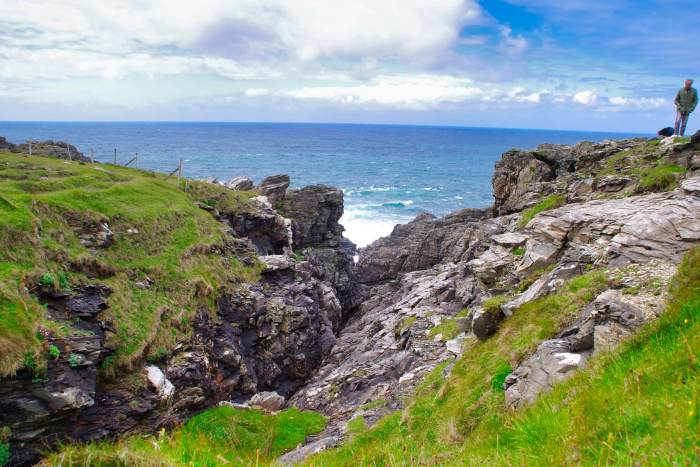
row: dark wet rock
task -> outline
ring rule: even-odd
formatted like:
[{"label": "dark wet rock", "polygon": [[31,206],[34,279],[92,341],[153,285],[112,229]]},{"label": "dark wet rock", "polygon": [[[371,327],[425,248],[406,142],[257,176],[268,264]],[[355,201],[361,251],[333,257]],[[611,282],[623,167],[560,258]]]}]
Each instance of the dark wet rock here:
[{"label": "dark wet rock", "polygon": [[344,310],[348,312],[356,307],[360,300],[354,258],[357,249],[354,244],[342,236],[343,228],[339,223],[344,207],[342,190],[322,185],[314,185],[297,190],[289,191],[281,209],[282,214],[291,220],[294,250],[304,256],[313,266],[313,276],[334,288]]},{"label": "dark wet rock", "polygon": [[56,337],[48,333],[47,345],[53,346],[57,351],[57,356],[48,359],[46,370],[23,368],[13,377],[0,379],[0,425],[8,427],[11,431],[9,440],[14,447],[13,463],[23,463],[33,461],[39,453],[35,449],[43,449],[42,443],[62,438],[72,430],[72,421],[85,410],[95,405],[97,386],[97,369],[103,355],[107,353],[103,347],[104,335],[100,326],[93,319],[103,307],[103,297],[99,295],[109,290],[89,286],[82,288],[76,287],[72,294],[51,294],[46,297],[48,301],[47,311],[56,322],[63,323],[65,337]]},{"label": "dark wet rock", "polygon": [[265,271],[260,282],[248,285],[220,300],[218,314],[223,322],[212,330],[211,339],[214,345],[214,358],[218,361],[220,373],[224,380],[231,380],[240,394],[272,389],[282,394],[288,394],[301,384],[319,364],[335,343],[342,316],[341,306],[332,288],[312,277],[311,265],[305,262],[299,263],[289,262],[285,268],[280,264]]},{"label": "dark wet rock", "polygon": [[222,213],[222,217],[230,226],[236,236],[246,238],[250,246],[260,255],[266,255],[285,254],[291,252],[292,242],[292,233],[290,221],[277,213],[266,199],[260,197],[254,199],[255,209],[247,209],[240,212],[228,214]]},{"label": "dark wet rock", "polygon": [[489,309],[477,308],[474,312],[471,324],[472,331],[477,338],[483,341],[496,332],[500,323],[505,317],[505,315],[501,309]]},{"label": "dark wet rock", "polygon": [[381,238],[362,250],[357,266],[357,272],[360,282],[369,284],[398,278],[398,274],[419,270],[427,269],[443,261],[457,261],[461,258],[470,242],[470,235],[478,229],[477,222],[488,215],[488,210],[472,209],[465,209],[447,215],[439,219],[427,213],[419,215],[410,223],[396,226],[390,236]]},{"label": "dark wet rock", "polygon": [[314,277],[332,286],[335,290],[346,316],[360,304],[362,296],[358,283],[354,260],[355,245],[343,238],[341,242],[341,248],[308,248],[303,251],[305,258],[312,266]]},{"label": "dark wet rock", "polygon": [[293,241],[295,251],[310,247],[328,247],[335,248],[339,247],[342,237],[343,228],[338,222],[342,216],[344,207],[342,190],[322,185],[313,185],[297,190],[291,190],[287,195],[281,211],[284,216],[292,219]]},{"label": "dark wet rock", "polygon": [[101,286],[95,286],[89,285],[79,289],[79,294],[73,296],[65,304],[67,311],[82,318],[93,318],[101,311],[108,307],[107,303],[105,299],[111,292],[109,288]]}]

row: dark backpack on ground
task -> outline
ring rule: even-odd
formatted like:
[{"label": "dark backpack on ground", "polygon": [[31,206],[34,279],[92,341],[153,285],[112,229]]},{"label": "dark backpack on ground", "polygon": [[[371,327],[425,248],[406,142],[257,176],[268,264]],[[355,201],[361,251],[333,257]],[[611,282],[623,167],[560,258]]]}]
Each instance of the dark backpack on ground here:
[{"label": "dark backpack on ground", "polygon": [[674,128],[670,127],[666,127],[660,130],[659,130],[657,134],[660,136],[666,137],[673,136],[674,134]]}]

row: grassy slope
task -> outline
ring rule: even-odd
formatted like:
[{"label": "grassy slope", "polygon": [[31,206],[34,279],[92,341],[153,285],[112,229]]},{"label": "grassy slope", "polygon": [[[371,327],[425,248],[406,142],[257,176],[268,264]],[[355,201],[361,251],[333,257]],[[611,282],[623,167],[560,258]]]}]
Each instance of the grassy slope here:
[{"label": "grassy slope", "polygon": [[407,403],[406,409],[386,416],[373,429],[357,434],[342,447],[316,456],[307,461],[308,465],[407,465],[460,464],[464,465],[671,464],[700,464],[700,252],[700,247],[687,254],[673,282],[668,309],[660,320],[648,326],[642,333],[623,344],[618,351],[595,358],[589,367],[538,400],[534,406],[518,411],[505,410],[502,383],[512,364],[534,348],[539,340],[549,337],[605,284],[597,272],[573,280],[566,291],[528,304],[505,322],[497,334],[485,342],[472,341],[446,380],[436,371]]},{"label": "grassy slope", "polygon": [[[105,363],[106,375],[129,368],[146,356],[158,357],[173,347],[178,339],[186,338],[191,327],[187,324],[198,309],[213,310],[213,299],[220,288],[256,277],[257,267],[245,267],[233,258],[208,253],[209,246],[224,244],[223,226],[195,205],[198,198],[230,210],[246,206],[248,194],[231,192],[214,186],[195,185],[188,194],[181,190],[176,179],[137,170],[106,165],[89,165],[40,157],[26,158],[16,154],[0,153],[0,260],[0,376],[10,374],[30,359],[39,363],[46,360],[47,346],[37,331],[42,327],[56,336],[73,332],[50,321],[36,295],[36,284],[40,281],[59,289],[83,282],[106,284],[113,289],[104,318],[114,326],[116,333],[107,335],[107,342],[117,350]],[[116,242],[108,248],[84,248],[69,224],[107,218]],[[155,282],[147,290],[136,287],[134,283],[147,277]],[[129,234],[128,229],[136,229],[139,233]]]},{"label": "grassy slope", "polygon": [[274,415],[265,415],[255,410],[240,410],[225,406],[211,409],[192,418],[181,427],[168,434],[162,433],[158,436],[133,436],[114,443],[107,442],[67,446],[61,451],[46,458],[42,464],[56,466],[113,466],[117,465],[132,466],[153,466],[190,465],[200,466],[231,465],[247,466],[270,463],[281,454],[292,449],[304,440],[307,435],[321,431],[327,423],[322,416],[314,412],[302,412],[295,409],[287,410]]}]

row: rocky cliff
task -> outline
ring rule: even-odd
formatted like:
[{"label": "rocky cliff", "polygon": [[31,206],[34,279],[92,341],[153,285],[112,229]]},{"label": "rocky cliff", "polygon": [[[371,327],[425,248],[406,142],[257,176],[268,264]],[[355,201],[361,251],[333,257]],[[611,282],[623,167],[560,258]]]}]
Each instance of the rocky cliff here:
[{"label": "rocky cliff", "polygon": [[[10,442],[13,464],[28,464],[57,441],[69,440],[86,441],[124,435],[134,430],[149,432],[177,425],[193,414],[222,401],[243,403],[258,393],[277,392],[272,399],[287,397],[308,380],[334,346],[342,325],[357,303],[353,244],[342,238],[342,227],[337,223],[343,212],[342,192],[322,185],[288,191],[289,177],[279,176],[266,179],[249,197],[228,196],[227,189],[204,183],[193,183],[188,194],[176,191],[169,194],[196,206],[216,220],[222,240],[207,247],[196,238],[177,260],[183,266],[194,260],[197,268],[224,267],[242,271],[226,281],[209,276],[184,277],[185,290],[169,289],[162,292],[187,298],[172,303],[194,308],[189,316],[163,305],[156,310],[161,319],[145,332],[146,348],[125,365],[116,369],[110,364],[125,348],[116,342],[123,324],[110,313],[113,307],[134,294],[160,293],[167,276],[160,277],[158,267],[147,274],[129,269],[121,282],[113,279],[123,273],[113,261],[111,251],[125,243],[157,252],[166,238],[139,226],[126,227],[118,210],[107,217],[72,210],[56,234],[62,243],[76,244],[76,259],[71,251],[38,250],[33,236],[45,234],[37,230],[21,236],[20,246],[26,237],[28,251],[40,251],[59,265],[59,272],[20,278],[24,287],[15,298],[45,305],[46,314],[36,332],[40,351],[26,352],[16,372],[0,379],[2,441]],[[36,169],[53,178],[55,172],[40,158],[14,158],[0,154],[0,179],[17,164],[30,179]],[[82,184],[90,186],[89,174],[118,170],[86,166],[60,168],[59,177],[82,176]],[[177,338],[173,345],[158,349],[158,331],[170,325]],[[123,174],[107,173],[113,187],[133,174],[122,168]],[[48,207],[34,213],[40,221],[48,219]],[[15,265],[12,250],[6,250],[8,265]],[[14,297],[12,290],[2,289],[2,299]],[[143,212],[159,223],[160,213]],[[0,234],[17,234],[0,224]],[[122,319],[128,319],[131,310],[123,310]],[[6,354],[2,364],[14,364]],[[261,405],[271,398],[260,396]]]},{"label": "rocky cliff", "polygon": [[[384,415],[401,408],[423,378],[440,365],[445,376],[470,340],[488,340],[507,319],[540,298],[577,289],[570,282],[580,277],[606,277],[592,295],[575,296],[566,325],[548,335],[533,352],[521,354],[513,349],[512,367],[503,384],[507,406],[523,407],[583,366],[595,353],[615,347],[623,339],[659,315],[666,287],[683,252],[700,242],[700,134],[685,142],[633,140],[581,143],[575,146],[543,145],[532,151],[508,151],[496,165],[493,181],[495,204],[489,209],[466,209],[438,218],[425,213],[359,252],[359,261],[354,264],[355,246],[342,236],[343,192],[322,185],[290,190],[288,176],[272,176],[257,186],[243,177],[223,183],[198,183],[189,194],[200,213],[205,211],[223,230],[223,242],[189,248],[181,260],[184,264],[196,255],[225,258],[226,268],[246,266],[260,272],[253,278],[222,284],[201,277],[188,283],[198,308],[191,319],[166,321],[179,330],[176,342],[161,353],[146,352],[111,377],[100,369],[114,354],[115,323],[105,318],[124,292],[101,283],[118,273],[116,267],[100,259],[136,229],[120,226],[120,217],[75,216],[67,225],[87,255],[63,260],[87,279],[66,291],[34,275],[23,279],[46,309],[47,317],[65,328],[62,334],[42,328],[44,345],[57,347],[40,378],[29,360],[14,375],[0,379],[0,425],[8,428],[14,464],[35,460],[38,450],[58,440],[89,440],[113,437],[138,429],[148,431],[171,427],[193,414],[219,402],[247,402],[276,410],[283,405],[318,411],[329,417],[327,429],[279,460],[284,463],[296,463],[311,454],[339,444],[347,435],[349,422],[360,418],[370,426]],[[159,285],[151,277],[131,271],[134,290],[148,290]],[[231,202],[229,194],[246,190],[246,203]]]},{"label": "rocky cliff", "polygon": [[396,226],[392,234],[361,250],[356,272],[366,297],[338,337],[334,348],[311,380],[291,397],[290,404],[327,413],[332,421],[324,432],[305,446],[282,457],[289,464],[339,443],[344,437],[350,420],[361,419],[370,426],[385,413],[402,408],[406,397],[430,370],[460,355],[466,339],[486,340],[498,329],[500,322],[540,297],[557,293],[565,283],[585,273],[615,278],[596,296],[586,298],[584,307],[574,309],[573,323],[559,331],[554,339],[543,341],[533,354],[516,358],[515,370],[505,380],[506,403],[513,408],[530,403],[541,393],[582,367],[593,353],[613,348],[644,323],[655,319],[663,308],[663,292],[683,253],[700,242],[700,133],[687,142],[634,140],[580,143],[575,146],[543,145],[532,151],[509,150],[496,165],[493,181],[495,204],[491,209],[458,211],[439,219],[424,213],[407,225]]}]

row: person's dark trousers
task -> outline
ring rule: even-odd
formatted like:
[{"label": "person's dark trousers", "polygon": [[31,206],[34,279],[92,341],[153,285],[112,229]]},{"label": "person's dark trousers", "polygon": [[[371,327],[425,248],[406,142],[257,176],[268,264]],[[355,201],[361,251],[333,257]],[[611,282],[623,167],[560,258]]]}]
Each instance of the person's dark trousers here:
[{"label": "person's dark trousers", "polygon": [[677,135],[684,136],[689,115],[688,113],[683,113],[678,110],[675,125],[675,129],[674,127],[675,133],[673,134]]}]

